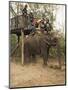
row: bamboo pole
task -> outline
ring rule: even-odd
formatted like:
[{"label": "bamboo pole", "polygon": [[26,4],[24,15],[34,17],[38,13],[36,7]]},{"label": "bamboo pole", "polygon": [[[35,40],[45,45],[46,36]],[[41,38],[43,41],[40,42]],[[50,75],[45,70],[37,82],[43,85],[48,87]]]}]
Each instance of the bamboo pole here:
[{"label": "bamboo pole", "polygon": [[24,34],[22,30],[21,31],[22,40],[21,38],[22,41],[22,65],[24,65]]}]

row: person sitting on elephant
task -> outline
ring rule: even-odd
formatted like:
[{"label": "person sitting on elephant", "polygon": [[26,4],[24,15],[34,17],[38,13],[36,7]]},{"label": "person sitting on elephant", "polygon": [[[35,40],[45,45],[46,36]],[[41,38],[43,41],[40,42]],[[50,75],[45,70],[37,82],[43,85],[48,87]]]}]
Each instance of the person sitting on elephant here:
[{"label": "person sitting on elephant", "polygon": [[35,26],[37,29],[39,25],[37,21],[35,22]]},{"label": "person sitting on elephant", "polygon": [[27,16],[27,6],[28,8],[27,4],[26,4],[23,9],[22,11],[22,15]]},{"label": "person sitting on elephant", "polygon": [[34,16],[32,12],[30,12],[28,17],[28,21],[29,25],[28,26],[28,30],[31,30],[31,34],[34,34],[36,29],[34,23]]},{"label": "person sitting on elephant", "polygon": [[48,18],[46,18],[46,22],[44,28],[45,26],[45,31],[46,31],[48,32],[46,33],[51,32],[52,28],[53,30],[51,23],[50,23]]},{"label": "person sitting on elephant", "polygon": [[43,33],[45,29],[45,19],[43,18],[40,22],[40,28]]},{"label": "person sitting on elephant", "polygon": [[36,30],[36,29],[34,24],[32,23],[28,25],[28,30],[31,30],[31,33],[29,34],[34,35]]},{"label": "person sitting on elephant", "polygon": [[30,22],[33,22],[34,21],[34,17],[33,12],[30,12],[29,15]]},{"label": "person sitting on elephant", "polygon": [[54,36],[51,35],[51,31],[53,28],[51,24],[52,23],[50,23],[48,18],[46,18],[46,22],[44,27],[45,29],[44,34],[45,34],[47,38],[47,42],[48,40],[51,44],[51,38]]}]

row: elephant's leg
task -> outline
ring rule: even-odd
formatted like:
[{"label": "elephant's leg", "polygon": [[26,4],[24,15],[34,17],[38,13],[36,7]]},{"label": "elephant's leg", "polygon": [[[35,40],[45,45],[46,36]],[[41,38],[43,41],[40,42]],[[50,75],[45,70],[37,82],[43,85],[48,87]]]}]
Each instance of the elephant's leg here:
[{"label": "elephant's leg", "polygon": [[49,53],[50,47],[48,47],[47,50],[47,59],[48,61]]},{"label": "elephant's leg", "polygon": [[47,65],[48,58],[48,54],[49,50],[48,52],[48,47],[45,40],[42,40],[40,41],[41,45],[40,46],[41,50],[41,54],[43,58],[44,65]]},{"label": "elephant's leg", "polygon": [[61,70],[61,56],[60,45],[59,44],[55,47],[57,47],[57,54],[59,67]]},{"label": "elephant's leg", "polygon": [[43,56],[44,64],[45,65],[47,65],[47,61],[48,61],[46,56]]},{"label": "elephant's leg", "polygon": [[25,47],[24,50],[24,64],[28,63],[30,60],[30,53],[28,47],[24,46]]},{"label": "elephant's leg", "polygon": [[29,55],[28,51],[24,53],[24,64],[26,64],[29,60]]},{"label": "elephant's leg", "polygon": [[49,49],[51,48],[47,47],[45,52],[44,53],[43,57],[44,61],[44,64],[47,65],[49,54]]},{"label": "elephant's leg", "polygon": [[35,62],[36,62],[36,56],[33,52],[32,57],[32,61]]},{"label": "elephant's leg", "polygon": [[44,64],[45,65],[47,65],[48,57],[47,47],[44,52],[44,49],[42,52],[44,53],[42,53]]}]

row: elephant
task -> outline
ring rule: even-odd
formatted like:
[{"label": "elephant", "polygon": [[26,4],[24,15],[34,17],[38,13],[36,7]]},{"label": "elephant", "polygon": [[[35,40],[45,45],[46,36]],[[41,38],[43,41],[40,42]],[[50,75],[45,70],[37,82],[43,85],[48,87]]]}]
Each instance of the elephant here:
[{"label": "elephant", "polygon": [[57,48],[57,54],[59,67],[61,68],[60,55],[60,47],[58,38],[50,36],[50,34],[48,35],[49,34],[39,33],[36,32],[34,35],[29,35],[27,39],[25,36],[24,41],[24,62],[29,62],[31,58],[32,57],[35,61],[35,57],[36,55],[40,55],[43,59],[43,64],[46,65],[47,65],[49,55],[49,51],[51,47],[53,47]]}]

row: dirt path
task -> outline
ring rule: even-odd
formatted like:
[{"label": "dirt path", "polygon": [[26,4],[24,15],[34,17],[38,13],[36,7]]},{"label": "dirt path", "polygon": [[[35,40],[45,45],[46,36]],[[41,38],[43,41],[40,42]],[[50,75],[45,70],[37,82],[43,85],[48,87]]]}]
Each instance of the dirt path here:
[{"label": "dirt path", "polygon": [[[13,87],[22,87],[37,86],[41,86],[52,85],[61,84],[65,84],[65,71],[63,68],[62,70],[50,68],[51,67],[43,67],[43,62],[40,58],[36,63],[31,63],[27,65],[22,66],[20,63],[12,62],[11,61],[10,68],[10,86]],[[49,66],[51,64],[49,61]],[[54,62],[53,63],[54,65]]]}]

